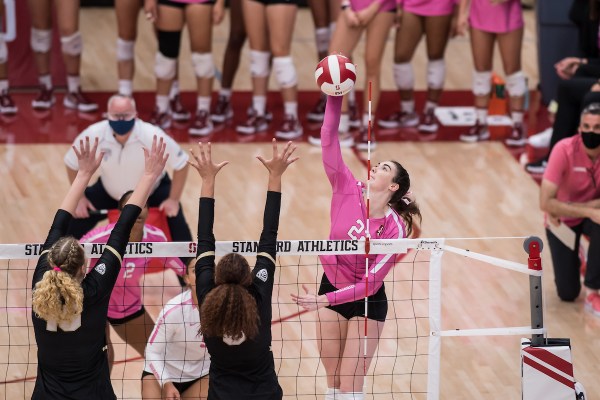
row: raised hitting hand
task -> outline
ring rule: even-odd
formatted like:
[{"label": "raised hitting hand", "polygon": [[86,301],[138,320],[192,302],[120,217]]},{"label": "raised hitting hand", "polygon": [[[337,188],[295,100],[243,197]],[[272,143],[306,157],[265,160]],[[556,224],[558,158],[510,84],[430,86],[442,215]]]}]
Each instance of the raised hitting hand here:
[{"label": "raised hitting hand", "polygon": [[90,138],[86,136],[85,140],[81,138],[79,148],[78,150],[76,146],[72,146],[72,147],[77,157],[79,166],[78,173],[86,174],[90,176],[97,170],[101,163],[104,154],[102,151],[97,157],[96,154],[97,150],[99,141],[96,137],[92,146],[90,146]]},{"label": "raised hitting hand", "polygon": [[164,142],[162,136],[159,140],[156,135],[153,138],[152,145],[150,149],[144,148],[145,162],[145,174],[157,178],[161,175],[164,170],[169,156],[166,152],[166,143]]}]

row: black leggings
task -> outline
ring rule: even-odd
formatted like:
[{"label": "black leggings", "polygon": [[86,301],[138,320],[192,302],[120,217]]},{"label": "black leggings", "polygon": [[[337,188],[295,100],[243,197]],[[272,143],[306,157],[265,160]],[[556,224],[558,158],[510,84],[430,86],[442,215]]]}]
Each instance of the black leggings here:
[{"label": "black leggings", "polygon": [[589,238],[589,244],[586,273],[585,274],[584,285],[591,289],[600,289],[600,226],[586,218],[581,224],[571,228],[576,234],[575,250],[571,250],[547,229],[546,232],[551,253],[558,296],[564,301],[574,301],[578,296],[581,290],[579,248],[581,235],[586,234]]}]

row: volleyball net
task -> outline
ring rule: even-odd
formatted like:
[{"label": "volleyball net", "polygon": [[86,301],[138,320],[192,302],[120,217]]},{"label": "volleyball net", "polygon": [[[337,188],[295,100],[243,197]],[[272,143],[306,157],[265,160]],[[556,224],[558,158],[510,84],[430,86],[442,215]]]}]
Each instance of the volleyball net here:
[{"label": "volleyball net", "polygon": [[[514,362],[513,369],[508,375],[511,382],[499,382],[497,393],[513,398],[520,391],[519,342],[514,338],[496,343],[494,337],[507,335],[540,338],[544,335],[541,298],[540,241],[536,239],[512,238],[482,240],[474,247],[510,255],[513,260],[449,245],[451,241],[473,248],[474,240],[440,239],[370,240],[370,254],[401,254],[385,279],[388,308],[386,321],[372,362],[365,378],[364,390],[367,399],[406,399],[473,398],[485,391],[470,381],[482,373],[476,357],[468,352],[485,352],[485,361],[502,368]],[[277,268],[272,303],[272,345],[278,377],[286,399],[323,399],[327,388],[326,375],[319,353],[319,313],[302,311],[292,300],[291,293],[303,293],[303,285],[317,293],[323,272],[323,266],[318,255],[365,254],[365,241],[298,240],[278,242]],[[31,398],[37,370],[37,349],[31,321],[31,280],[42,244],[0,244],[0,398],[9,399]],[[114,391],[120,399],[141,399],[141,374],[144,364],[143,357],[111,331],[115,362],[111,375]],[[173,272],[154,268],[159,271],[142,277],[144,305],[154,320],[164,305],[183,290]],[[196,256],[196,243],[130,243],[127,250],[128,256],[155,258]],[[249,257],[252,266],[258,243],[251,241],[216,242],[217,257],[233,252]],[[100,244],[84,244],[87,256],[92,259],[101,255],[104,246]],[[505,298],[487,298],[485,293],[499,285]],[[441,357],[443,347],[449,358]],[[477,342],[477,337],[485,337],[485,342]]]}]

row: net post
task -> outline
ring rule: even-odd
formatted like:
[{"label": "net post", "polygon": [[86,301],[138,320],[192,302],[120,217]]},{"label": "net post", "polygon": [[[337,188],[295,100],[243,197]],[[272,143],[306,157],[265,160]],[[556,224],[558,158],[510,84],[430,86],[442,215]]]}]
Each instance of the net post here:
[{"label": "net post", "polygon": [[[530,294],[531,324],[532,329],[539,329],[543,328],[543,305],[542,282],[542,276],[537,276],[529,275]],[[543,241],[538,237],[533,236],[528,238],[524,242],[524,249],[528,254],[528,268],[531,270],[542,271],[541,252],[543,248]],[[533,334],[531,340],[531,344],[534,346],[539,346],[543,344],[543,334]]]}]

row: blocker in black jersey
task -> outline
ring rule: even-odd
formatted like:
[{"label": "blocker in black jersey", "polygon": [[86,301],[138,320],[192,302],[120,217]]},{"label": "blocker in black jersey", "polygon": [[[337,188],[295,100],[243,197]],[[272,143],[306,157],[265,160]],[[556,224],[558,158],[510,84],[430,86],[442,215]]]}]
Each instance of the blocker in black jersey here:
[{"label": "blocker in black jersey", "polygon": [[[32,399],[37,400],[99,400],[116,399],[111,383],[107,358],[105,330],[110,295],[121,268],[121,263],[132,227],[141,211],[138,206],[130,204],[125,206],[101,256],[92,270],[86,275],[81,284],[84,296],[82,313],[69,324],[59,324],[39,318],[32,311],[32,318],[38,350],[38,364],[37,377]],[[45,272],[52,269],[47,259],[48,249],[65,234],[73,217],[68,211],[58,209],[33,275],[32,288],[42,279]]]},{"label": "blocker in black jersey", "polygon": [[[283,392],[278,382],[274,367],[274,360],[271,348],[272,335],[271,330],[272,305],[271,301],[274,281],[277,233],[279,221],[281,193],[268,191],[263,220],[263,229],[260,239],[256,264],[252,272],[252,283],[248,290],[256,301],[260,318],[258,337],[252,340],[247,338],[239,344],[227,344],[222,337],[203,337],[211,357],[208,400],[280,400],[283,396]],[[197,253],[198,257],[195,269],[196,277],[196,287],[199,304],[203,303],[205,297],[215,286],[214,280],[215,266],[215,238],[213,233],[214,213],[214,198],[200,198],[200,216],[198,226],[198,242]]]}]

